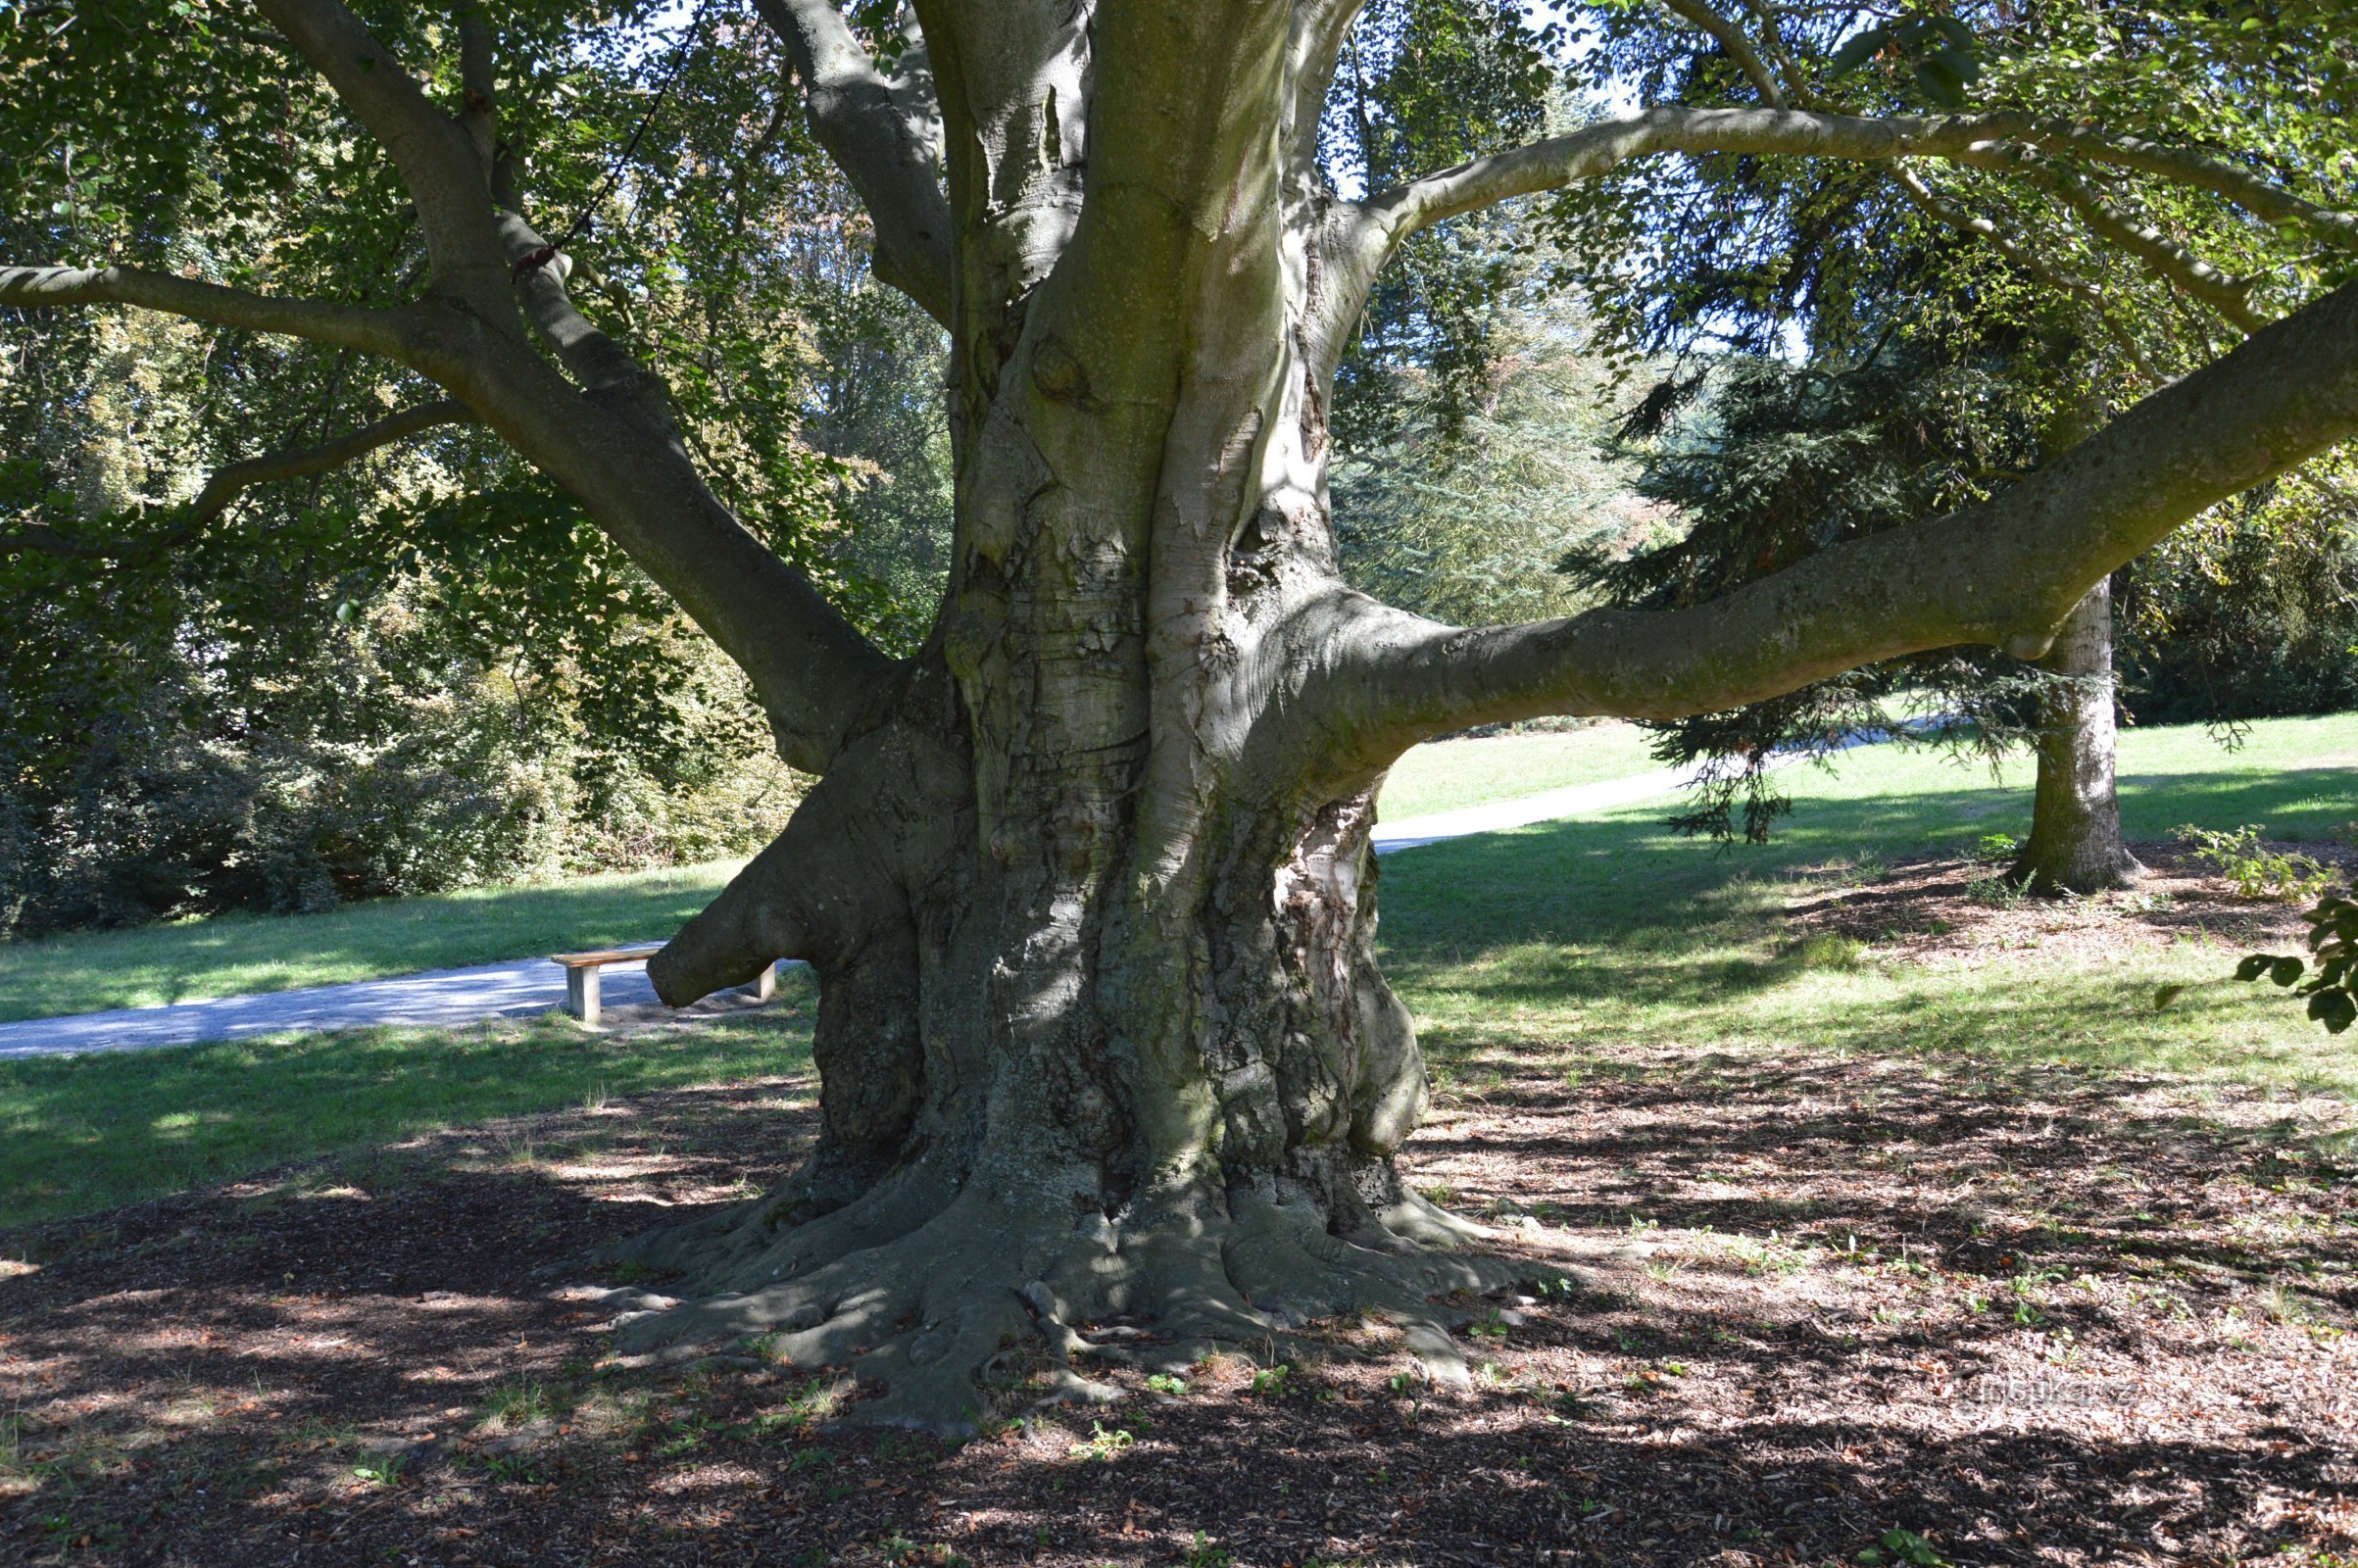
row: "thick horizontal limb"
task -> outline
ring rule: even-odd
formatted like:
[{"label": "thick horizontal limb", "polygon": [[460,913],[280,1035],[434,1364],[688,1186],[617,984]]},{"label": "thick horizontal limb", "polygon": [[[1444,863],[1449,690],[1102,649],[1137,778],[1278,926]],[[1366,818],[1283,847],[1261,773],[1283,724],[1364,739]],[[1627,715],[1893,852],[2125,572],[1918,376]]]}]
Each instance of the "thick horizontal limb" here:
[{"label": "thick horizontal limb", "polygon": [[952,219],[939,169],[937,114],[922,40],[912,40],[891,79],[876,69],[833,0],[756,0],[758,12],[785,45],[801,79],[811,133],[850,181],[875,225],[875,275],[906,294],[946,326],[951,315]]},{"label": "thick horizontal limb", "polygon": [[417,351],[418,322],[414,313],[273,297],[141,269],[0,266],[0,305],[27,308],[51,308],[113,304],[160,312],[195,320],[303,338],[362,350],[406,363]]},{"label": "thick horizontal limb", "polygon": [[2358,218],[2311,204],[2203,155],[2175,153],[2142,142],[2113,143],[2083,132],[2061,130],[2016,114],[1863,117],[1787,109],[1701,109],[1661,105],[1465,164],[1371,194],[1362,212],[1388,248],[1420,227],[1514,197],[1554,189],[1599,175],[1634,158],[1664,152],[1814,157],[1881,163],[1903,157],[1931,157],[2007,172],[2023,166],[2025,144],[2132,168],[2222,194],[2272,221],[2297,222],[2358,248]]},{"label": "thick horizontal limb", "polygon": [[2223,194],[2271,221],[2298,225],[2334,243],[2358,246],[2358,219],[2304,201],[2217,160],[2136,141],[2116,143],[2014,114],[1860,117],[1791,108],[1710,109],[1658,105],[1378,191],[1331,217],[1321,237],[1339,318],[1352,318],[1388,259],[1405,239],[1423,227],[1513,198],[1557,189],[1604,174],[1635,158],[1666,153],[1814,157],[1872,164],[1921,156],[2032,177],[2071,200],[2071,186],[2088,199],[2081,216],[2152,269],[2212,305],[2247,333],[2258,321],[2236,285],[2159,235],[2115,213],[2039,156],[2041,148],[2138,170]]},{"label": "thick horizontal limb", "polygon": [[1323,760],[1329,769],[1380,765],[1417,740],[1449,729],[1559,711],[1666,719],[1752,703],[1859,664],[1945,645],[1988,642],[2035,658],[2088,587],[2203,510],[2358,436],[2358,283],[2351,283],[2257,333],[2231,353],[2142,401],[2080,446],[1990,501],[1930,521],[1836,546],[1710,603],[1671,612],[1596,611],[1557,621],[1466,630],[1442,626],[1352,597],[1317,628],[1312,676],[1287,716],[1345,755]]}]

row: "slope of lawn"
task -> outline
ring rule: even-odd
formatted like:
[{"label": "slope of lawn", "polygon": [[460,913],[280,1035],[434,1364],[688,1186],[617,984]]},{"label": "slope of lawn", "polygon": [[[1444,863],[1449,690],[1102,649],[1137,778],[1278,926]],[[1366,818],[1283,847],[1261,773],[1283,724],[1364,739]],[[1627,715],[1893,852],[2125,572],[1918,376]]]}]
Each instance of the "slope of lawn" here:
[{"label": "slope of lawn", "polygon": [[122,931],[75,933],[29,943],[0,944],[0,1022],[277,991],[661,939],[706,906],[742,862],[732,861],[654,871],[594,876],[555,884],[474,889],[448,894],[356,905],[318,914],[260,916],[234,914]]},{"label": "slope of lawn", "polygon": [[[2027,831],[2031,766],[1960,765],[1928,752],[1884,747],[1843,753],[1830,769],[1797,765],[1779,779],[1797,807],[1769,846],[1723,849],[1669,833],[1662,803],[1399,852],[1385,863],[1381,933],[1388,974],[1417,1016],[1428,1053],[1444,1071],[1479,1073],[1507,1059],[1556,1054],[1576,1071],[1583,1041],[1639,1042],[1696,1051],[1975,1054],[1994,1057],[2213,1075],[2347,1094],[2358,1092],[2358,1051],[2309,1022],[2276,990],[2222,981],[2242,948],[2202,939],[2133,949],[2093,965],[2043,960],[2035,946],[1970,966],[1908,964],[1843,944],[1796,944],[1785,924],[1787,903],[1869,878],[1899,857],[1970,854],[1984,835]],[[2239,751],[2226,752],[2198,727],[2126,732],[2120,746],[2124,824],[2132,839],[2164,840],[2184,822],[2221,829],[2261,822],[2271,837],[2316,840],[2358,819],[2358,714],[2255,723]],[[2164,1011],[2151,999],[2163,982],[2190,983]]]},{"label": "slope of lawn", "polygon": [[1392,769],[1378,799],[1379,816],[1387,822],[1660,770],[1664,765],[1649,755],[1653,737],[1634,724],[1610,722],[1567,732],[1511,735],[1434,742],[1410,750]]}]

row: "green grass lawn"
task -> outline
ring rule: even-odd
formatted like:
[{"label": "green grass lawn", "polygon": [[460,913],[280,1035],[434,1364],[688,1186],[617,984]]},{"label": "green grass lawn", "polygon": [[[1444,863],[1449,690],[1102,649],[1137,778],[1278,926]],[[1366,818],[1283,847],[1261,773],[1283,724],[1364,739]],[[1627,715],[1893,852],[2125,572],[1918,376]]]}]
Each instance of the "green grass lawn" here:
[{"label": "green grass lawn", "polygon": [[[1663,803],[1400,852],[1386,861],[1381,934],[1387,971],[1417,1017],[1431,1057],[1461,1076],[1507,1058],[1556,1053],[1576,1071],[1582,1042],[1645,1042],[1702,1051],[1957,1054],[2191,1073],[2358,1093],[2358,1049],[2322,1031],[2273,989],[2221,982],[2241,947],[2194,941],[2085,969],[2043,960],[2034,947],[1970,968],[1891,962],[1836,949],[1813,964],[1791,938],[1782,914],[1789,900],[1855,880],[1859,866],[1929,852],[1969,853],[1984,834],[2028,830],[2030,764],[2014,763],[1999,778],[1923,751],[1878,748],[1843,753],[1829,770],[1799,765],[1780,776],[1797,808],[1768,847],[1718,848],[1663,829]],[[2120,745],[2124,824],[2133,839],[2163,840],[2182,822],[2221,828],[2263,822],[2273,837],[2316,838],[2358,817],[2358,714],[2256,723],[2239,752],[2225,752],[2199,728],[2128,731]],[[2196,983],[2164,1012],[2150,1004],[2157,984]]]},{"label": "green grass lawn", "polygon": [[1380,817],[1391,821],[1658,770],[1665,765],[1650,756],[1651,736],[1635,725],[1615,722],[1560,733],[1541,733],[1433,742],[1410,750],[1393,768],[1378,800]]},{"label": "green grass lawn", "polygon": [[662,939],[706,906],[742,861],[585,878],[558,884],[487,889],[357,905],[319,914],[278,916],[229,915],[123,931],[77,933],[29,943],[0,944],[0,1022],[290,989]]},{"label": "green grass lawn", "polygon": [[[2221,982],[2239,948],[2195,940],[2083,968],[2018,950],[1974,967],[1920,965],[1839,950],[1829,956],[1794,942],[1783,916],[1788,899],[1850,882],[1876,860],[1971,849],[1983,834],[2026,829],[2029,766],[2017,763],[2001,778],[1920,752],[1876,747],[1781,775],[1799,808],[1770,847],[1720,850],[1662,829],[1666,802],[1401,852],[1384,862],[1382,937],[1387,970],[1417,1018],[1439,1078],[1472,1086],[1509,1062],[1580,1073],[1592,1051],[1640,1044],[1704,1054],[1906,1053],[1928,1060],[2057,1061],[2358,1094],[2358,1050],[2316,1029],[2275,989]],[[631,1039],[588,1034],[558,1017],[458,1030],[398,1030],[0,1064],[0,1222],[76,1213],[445,1126],[648,1090],[802,1069],[809,1063],[809,983],[786,979],[786,1007]],[[224,922],[15,950],[6,978],[17,982],[26,954],[149,950],[157,985],[218,974],[223,951],[326,978],[398,956],[393,934],[406,928],[428,956],[402,968],[459,961],[451,944],[526,953],[661,932],[700,905],[720,869],[367,907],[300,920]],[[2222,828],[2263,822],[2275,836],[2314,838],[2358,816],[2358,715],[2258,723],[2240,753],[2224,753],[2199,730],[2131,731],[2122,746],[2124,814],[2132,837],[2159,840],[2182,821]],[[211,957],[175,958],[170,940],[221,937]],[[2163,1012],[2150,1004],[2161,981],[2195,983]],[[82,982],[63,964],[46,981],[56,996]],[[460,937],[431,911],[476,922]]]},{"label": "green grass lawn", "polygon": [[695,1027],[608,1036],[584,1030],[560,1014],[456,1029],[378,1028],[334,1034],[59,1058],[0,1059],[0,1224],[84,1213],[152,1196],[228,1181],[271,1166],[384,1144],[445,1127],[648,1092],[807,1070],[816,992],[807,977],[781,975],[779,1002],[759,1011],[712,1019]]}]

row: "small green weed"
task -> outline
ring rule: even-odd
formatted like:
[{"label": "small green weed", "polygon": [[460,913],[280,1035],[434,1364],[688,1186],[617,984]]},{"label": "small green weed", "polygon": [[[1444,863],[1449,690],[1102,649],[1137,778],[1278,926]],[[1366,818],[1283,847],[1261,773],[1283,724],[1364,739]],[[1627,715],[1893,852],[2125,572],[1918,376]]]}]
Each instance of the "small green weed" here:
[{"label": "small green weed", "polygon": [[1912,1568],[1948,1568],[1948,1560],[1938,1552],[1924,1537],[1903,1529],[1895,1528],[1884,1533],[1877,1544],[1868,1546],[1857,1553],[1855,1559],[1859,1564],[1874,1565],[1890,1562],[1908,1565]]},{"label": "small green weed", "polygon": [[2012,835],[2000,832],[1982,835],[1977,842],[1974,858],[1985,862],[2003,863],[2010,862],[2019,855],[2020,845]]},{"label": "small green weed", "polygon": [[408,1462],[407,1454],[395,1453],[366,1455],[353,1466],[352,1473],[357,1479],[374,1486],[390,1488],[398,1485]]},{"label": "small green weed", "polygon": [[1236,1561],[1233,1553],[1217,1546],[1204,1533],[1198,1531],[1191,1548],[1183,1559],[1185,1568],[1232,1568]]},{"label": "small green weed", "polygon": [[1079,1461],[1108,1461],[1134,1445],[1136,1440],[1132,1432],[1119,1427],[1108,1429],[1099,1422],[1092,1421],[1093,1435],[1090,1439],[1074,1443],[1067,1450],[1067,1457]]},{"label": "small green weed", "polygon": [[2263,825],[2249,824],[2235,830],[2210,830],[2188,823],[2176,830],[2176,839],[2192,847],[2192,858],[2208,864],[2234,884],[2238,894],[2246,899],[2292,903],[2306,902],[2322,895],[2333,880],[2333,872],[2308,856],[2270,849],[2262,840]]},{"label": "small green weed", "polygon": [[1965,887],[1966,895],[1972,902],[1993,907],[2010,908],[2020,906],[2027,896],[2023,886],[2002,875],[1992,874],[1969,879]]}]

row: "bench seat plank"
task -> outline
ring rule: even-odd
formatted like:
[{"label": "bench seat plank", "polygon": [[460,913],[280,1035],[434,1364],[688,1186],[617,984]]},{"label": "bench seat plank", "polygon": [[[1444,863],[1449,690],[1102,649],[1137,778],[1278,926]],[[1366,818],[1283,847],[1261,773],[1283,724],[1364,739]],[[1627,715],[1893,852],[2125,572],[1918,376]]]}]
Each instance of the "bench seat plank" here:
[{"label": "bench seat plank", "polygon": [[661,945],[552,956],[551,961],[571,969],[602,967],[606,965],[644,959],[661,951]]},{"label": "bench seat plank", "polygon": [[[602,1015],[601,981],[604,966],[643,959],[662,950],[657,946],[552,956],[551,960],[566,970],[565,1012],[585,1024],[597,1025]],[[776,983],[775,964],[765,965],[750,986],[758,1001],[768,1002],[774,998]]]}]

